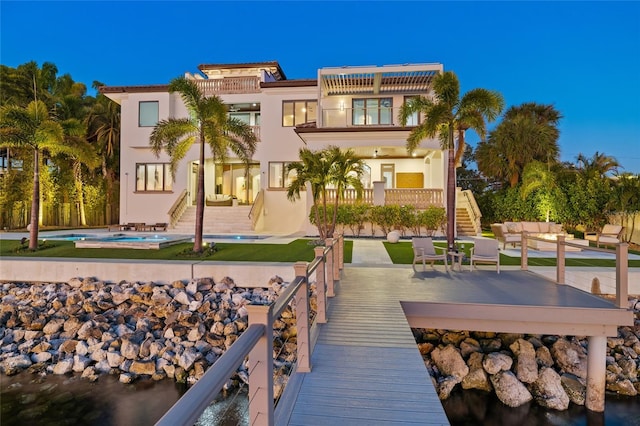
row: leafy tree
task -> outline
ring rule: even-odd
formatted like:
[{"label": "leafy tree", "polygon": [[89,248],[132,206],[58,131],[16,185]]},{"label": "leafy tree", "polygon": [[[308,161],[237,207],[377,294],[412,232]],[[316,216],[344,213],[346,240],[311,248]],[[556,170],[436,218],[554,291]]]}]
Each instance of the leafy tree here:
[{"label": "leafy tree", "polygon": [[178,92],[189,112],[189,118],[171,118],[159,121],[153,130],[150,139],[150,147],[157,157],[163,149],[170,156],[170,169],[174,180],[178,165],[195,142],[200,143],[196,203],[196,221],[193,252],[202,252],[203,246],[203,224],[205,200],[205,181],[204,177],[205,143],[209,145],[212,152],[214,161],[224,161],[230,151],[243,161],[247,167],[255,151],[257,140],[250,126],[239,120],[228,115],[228,111],[226,106],[218,96],[212,96],[206,97],[195,81],[180,77],[170,81],[169,88],[170,93]]},{"label": "leafy tree", "polygon": [[537,206],[543,213],[547,222],[549,221],[553,203],[552,196],[553,191],[556,187],[556,174],[551,169],[550,165],[535,160],[525,166],[523,173],[523,182],[520,188],[522,198],[527,198],[527,196],[536,191],[538,195],[538,201]]},{"label": "leafy tree", "polygon": [[614,182],[610,199],[609,204],[610,209],[615,212],[620,216],[621,223],[626,229],[626,235],[629,239],[632,236],[635,229],[635,217],[640,211],[640,175],[625,174],[618,177]]},{"label": "leafy tree", "polygon": [[559,154],[559,148],[557,142],[559,135],[558,125],[561,115],[553,106],[530,103],[526,103],[519,106],[513,106],[505,114],[502,122],[491,132],[487,141],[481,141],[478,145],[475,152],[478,169],[487,177],[494,178],[507,183],[513,188],[520,182],[523,171],[526,165],[535,160],[545,163],[556,162]]},{"label": "leafy tree", "polygon": [[448,246],[453,247],[455,228],[455,194],[456,188],[455,169],[465,150],[464,134],[467,129],[473,129],[483,140],[486,133],[486,122],[494,121],[502,111],[504,104],[503,97],[497,92],[479,88],[469,91],[460,97],[460,85],[457,77],[453,72],[449,71],[435,77],[433,83],[434,99],[420,96],[404,104],[400,110],[400,122],[405,125],[411,115],[417,112],[424,114],[425,119],[411,132],[407,140],[406,147],[408,152],[412,152],[425,138],[439,137],[442,149],[448,150],[447,181],[447,238]]},{"label": "leafy tree", "polygon": [[[101,170],[106,186],[105,190],[106,208],[106,220],[108,224],[112,224],[111,211],[111,206],[113,202],[115,183],[118,179],[119,173],[120,116],[120,106],[103,95],[99,93],[85,120],[87,128],[88,140],[96,146],[97,152],[101,159]],[[94,81],[93,86],[97,91],[104,84]]]},{"label": "leafy tree", "polygon": [[[359,197],[362,191],[361,177],[364,172],[364,162],[356,157],[353,150],[342,151],[337,147],[331,146],[323,150],[313,151],[303,147],[299,151],[300,162],[289,163],[288,172],[293,178],[287,189],[287,197],[291,202],[300,198],[300,192],[309,183],[311,188],[313,201],[312,213],[315,218],[312,222],[318,227],[319,235],[322,240],[333,237],[337,219],[339,201],[343,196],[345,188],[354,187]],[[335,198],[329,203],[327,191],[331,187],[335,188]]]},{"label": "leafy tree", "polygon": [[82,134],[83,129],[76,120],[68,120],[61,123],[51,117],[45,104],[41,101],[33,101],[25,107],[9,105],[0,108],[0,147],[13,147],[28,148],[33,151],[33,187],[31,211],[29,248],[33,250],[37,249],[38,242],[40,200],[40,155],[42,151],[47,151],[53,154],[58,153],[74,153],[74,149],[64,144],[65,136],[78,136]]}]

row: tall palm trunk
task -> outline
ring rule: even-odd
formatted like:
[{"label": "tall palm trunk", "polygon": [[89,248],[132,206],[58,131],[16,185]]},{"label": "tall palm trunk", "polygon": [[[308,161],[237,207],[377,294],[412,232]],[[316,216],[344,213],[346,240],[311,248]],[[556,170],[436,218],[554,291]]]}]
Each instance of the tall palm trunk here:
[{"label": "tall palm trunk", "polygon": [[81,166],[79,162],[75,161],[73,165],[74,177],[74,181],[76,192],[76,196],[78,201],[78,205],[80,221],[80,226],[87,226],[86,218],[86,214],[84,201],[83,188],[82,175]]},{"label": "tall palm trunk", "polygon": [[39,167],[39,152],[38,148],[34,148],[34,173],[32,201],[30,221],[30,232],[29,249],[36,250],[38,246],[39,217],[40,201],[40,190]]},{"label": "tall palm trunk", "polygon": [[455,198],[456,193],[455,170],[454,134],[453,129],[453,123],[449,123],[448,157],[447,176],[447,200],[446,204],[447,214],[447,245],[449,249],[452,249],[454,245],[455,233],[455,221],[456,217],[455,206],[456,205]]},{"label": "tall palm trunk", "polygon": [[205,142],[204,131],[202,129],[200,135],[200,146],[199,161],[197,183],[196,206],[196,222],[193,252],[202,252],[203,242],[203,224],[205,200],[204,191],[204,187],[205,181],[204,176]]}]

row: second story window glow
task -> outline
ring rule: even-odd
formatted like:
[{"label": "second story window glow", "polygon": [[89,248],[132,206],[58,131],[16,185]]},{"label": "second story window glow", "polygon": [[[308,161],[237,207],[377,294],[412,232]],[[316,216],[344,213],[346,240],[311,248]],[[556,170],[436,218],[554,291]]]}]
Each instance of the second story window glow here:
[{"label": "second story window glow", "polygon": [[392,98],[371,98],[369,99],[353,99],[353,125],[392,125]]},{"label": "second story window glow", "polygon": [[307,123],[316,122],[317,106],[317,101],[312,101],[309,100],[305,101],[283,101],[283,106],[282,127],[291,127]]}]

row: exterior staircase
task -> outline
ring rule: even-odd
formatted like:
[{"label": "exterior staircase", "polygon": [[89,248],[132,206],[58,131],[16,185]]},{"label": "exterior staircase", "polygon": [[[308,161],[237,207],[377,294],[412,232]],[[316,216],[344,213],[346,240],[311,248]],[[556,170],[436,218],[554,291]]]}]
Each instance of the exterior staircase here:
[{"label": "exterior staircase", "polygon": [[456,208],[456,214],[457,236],[475,236],[477,235],[473,221],[469,214],[468,210],[465,208]]},{"label": "exterior staircase", "polygon": [[[251,209],[251,205],[244,206],[205,206],[203,226],[203,234],[238,234],[253,233],[252,222],[248,216]],[[196,211],[196,206],[188,206],[178,221],[172,229],[174,233],[194,234],[195,229]]]}]

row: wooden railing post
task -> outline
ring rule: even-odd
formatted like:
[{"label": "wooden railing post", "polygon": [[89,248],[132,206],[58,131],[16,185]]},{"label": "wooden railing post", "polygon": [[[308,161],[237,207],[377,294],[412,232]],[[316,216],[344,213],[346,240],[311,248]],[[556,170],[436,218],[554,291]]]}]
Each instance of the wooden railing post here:
[{"label": "wooden railing post", "polygon": [[327,321],[326,317],[327,303],[327,293],[325,277],[325,270],[324,247],[316,247],[314,251],[316,258],[321,258],[315,272],[316,280],[317,306],[317,314],[316,319],[317,323],[326,323]]},{"label": "wooden railing post", "polygon": [[334,255],[333,272],[333,276],[334,282],[340,281],[340,256],[339,237],[333,239],[332,244],[332,251]]},{"label": "wooden railing post", "polygon": [[249,422],[251,426],[274,425],[273,365],[273,330],[272,305],[247,305],[249,325],[256,324],[261,324],[265,326],[265,333],[249,353]]},{"label": "wooden railing post", "polygon": [[556,280],[557,284],[565,284],[565,235],[557,235],[557,272],[556,276],[557,276]]},{"label": "wooden railing post", "polygon": [[527,233],[526,231],[522,231],[521,242],[521,270],[525,270],[524,271],[528,270],[528,258]]},{"label": "wooden railing post", "polygon": [[303,373],[311,372],[311,364],[310,360],[311,352],[310,348],[309,293],[309,286],[306,262],[296,262],[294,265],[295,274],[296,278],[303,278],[304,282],[299,288],[295,296],[294,300],[296,315],[297,343],[297,371]]},{"label": "wooden railing post", "polygon": [[628,243],[624,242],[616,245],[616,303],[619,308],[626,308],[628,305]]},{"label": "wooden railing post", "polygon": [[339,242],[338,249],[339,269],[339,270],[343,270],[344,268],[344,236],[345,235],[341,234],[338,237],[338,244]]},{"label": "wooden railing post", "polygon": [[[325,275],[327,279],[327,297],[335,297],[334,288],[334,279],[333,268],[335,258],[334,255],[334,250],[329,249],[326,256],[325,271],[326,271]],[[330,248],[332,243],[332,238],[325,239],[325,244],[326,248]]]}]

